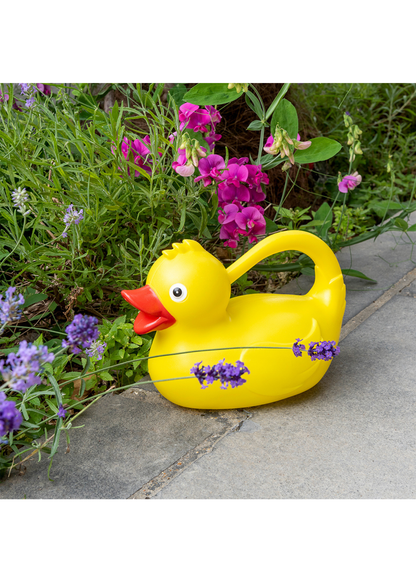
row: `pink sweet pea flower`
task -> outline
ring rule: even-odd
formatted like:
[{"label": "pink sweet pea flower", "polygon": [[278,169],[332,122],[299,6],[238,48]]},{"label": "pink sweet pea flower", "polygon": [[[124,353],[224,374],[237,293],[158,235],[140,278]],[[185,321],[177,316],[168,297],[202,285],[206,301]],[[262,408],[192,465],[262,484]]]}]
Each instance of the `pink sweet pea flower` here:
[{"label": "pink sweet pea flower", "polygon": [[205,141],[207,142],[209,146],[211,151],[213,150],[215,146],[215,142],[220,140],[222,136],[221,134],[217,134],[216,135],[215,130],[212,129],[209,134],[204,136]]},{"label": "pink sweet pea flower", "polygon": [[218,220],[221,225],[220,236],[221,239],[225,239],[224,246],[228,246],[231,248],[236,248],[238,244],[238,239],[239,231],[237,223],[235,222],[235,218],[238,214],[240,210],[240,206],[233,204],[229,204],[224,207],[224,209],[219,209],[219,213]]},{"label": "pink sweet pea flower", "polygon": [[269,184],[269,180],[267,174],[261,171],[261,165],[257,165],[247,164],[246,167],[248,171],[247,183],[251,186],[255,188],[258,192],[262,192],[261,183],[265,184]]},{"label": "pink sweet pea flower", "polygon": [[218,204],[223,207],[225,204],[234,203],[237,201],[244,202],[250,202],[250,192],[246,185],[241,184],[237,187],[233,185],[228,185],[224,182],[219,184],[218,189]]},{"label": "pink sweet pea flower", "polygon": [[272,155],[276,155],[278,152],[278,148],[277,150],[274,146],[273,148],[274,138],[272,134],[267,140],[265,145],[264,148],[263,148],[265,152]]},{"label": "pink sweet pea flower", "polygon": [[51,94],[51,87],[48,85],[40,83],[37,83],[36,85],[38,90],[46,96],[50,96]]},{"label": "pink sweet pea flower", "polygon": [[[248,236],[250,243],[256,243],[257,239],[256,235],[261,235],[265,234],[266,228],[266,223],[262,214],[256,206],[243,208],[240,213],[236,214],[234,219],[240,230],[240,234]],[[248,231],[244,230],[248,228]]]},{"label": "pink sweet pea flower", "polygon": [[201,176],[199,176],[193,181],[197,182],[203,180],[204,187],[206,187],[213,183],[218,182],[222,179],[220,171],[225,169],[225,164],[224,160],[220,155],[211,154],[205,158],[201,159],[198,166]]},{"label": "pink sweet pea flower", "polygon": [[338,188],[341,193],[346,193],[349,191],[347,190],[352,190],[361,183],[362,179],[361,175],[359,175],[357,171],[352,174],[353,175],[348,175],[344,177],[338,185]]},{"label": "pink sweet pea flower", "polygon": [[245,166],[241,166],[237,164],[229,164],[228,169],[224,172],[222,176],[228,186],[231,185],[238,187],[240,186],[240,182],[247,180],[248,175],[248,171]]},{"label": "pink sweet pea flower", "polygon": [[250,160],[246,157],[239,158],[233,157],[235,158],[231,158],[228,162],[229,165],[233,164],[244,165]]},{"label": "pink sweet pea flower", "polygon": [[177,161],[172,163],[172,168],[180,175],[186,177],[191,176],[195,172],[195,168],[191,160],[188,160],[186,154],[186,149],[178,149],[178,153],[179,155]]},{"label": "pink sweet pea flower", "polygon": [[191,129],[195,131],[208,132],[208,126],[211,120],[209,114],[206,110],[200,109],[198,105],[195,105],[190,103],[186,103],[179,107],[179,112],[180,130],[182,131],[185,126],[189,129]]},{"label": "pink sweet pea flower", "polygon": [[206,105],[205,108],[208,113],[210,116],[210,118],[213,129],[215,129],[215,126],[221,121],[222,117],[219,112],[215,107],[210,105]]},{"label": "pink sweet pea flower", "polygon": [[300,150],[304,150],[310,147],[311,143],[312,143],[311,141],[307,141],[303,142],[301,140],[300,134],[297,134],[297,142],[295,149]]}]

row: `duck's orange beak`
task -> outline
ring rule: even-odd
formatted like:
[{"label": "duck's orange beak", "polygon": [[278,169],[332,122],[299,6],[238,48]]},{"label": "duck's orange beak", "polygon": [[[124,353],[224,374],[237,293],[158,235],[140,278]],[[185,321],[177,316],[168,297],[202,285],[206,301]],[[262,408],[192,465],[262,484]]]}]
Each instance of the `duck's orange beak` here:
[{"label": "duck's orange beak", "polygon": [[144,334],[156,330],[162,330],[167,328],[176,322],[175,318],[167,311],[152,288],[148,284],[143,287],[135,290],[124,290],[120,292],[124,299],[140,311],[135,320],[134,325],[134,331],[138,334]]}]

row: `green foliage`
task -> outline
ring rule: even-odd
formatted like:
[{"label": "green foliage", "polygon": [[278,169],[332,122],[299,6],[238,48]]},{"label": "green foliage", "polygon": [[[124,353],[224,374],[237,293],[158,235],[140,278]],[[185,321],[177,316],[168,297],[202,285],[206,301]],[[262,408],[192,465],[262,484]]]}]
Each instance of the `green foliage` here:
[{"label": "green foliage", "polygon": [[[88,303],[106,301],[103,311],[121,302],[118,290],[142,285],[153,262],[171,242],[180,238],[210,235],[206,227],[206,216],[210,211],[209,205],[210,193],[200,185],[186,180],[173,171],[172,165],[178,145],[169,143],[168,137],[177,127],[177,109],[164,106],[159,98],[163,86],[159,84],[145,93],[139,86],[124,90],[127,105],[116,103],[108,115],[98,107],[97,98],[92,95],[87,86],[70,93],[66,87],[58,85],[58,93],[49,99],[39,96],[33,109],[20,112],[0,106],[0,213],[2,217],[0,229],[0,287],[34,281],[38,292],[54,289],[54,298],[64,308],[70,292],[78,288],[77,305],[81,308]],[[146,161],[151,167],[150,174],[135,164],[132,156],[127,162],[121,152],[123,137],[133,139],[150,135],[150,153]],[[84,220],[71,227],[68,238],[61,237],[64,227],[63,218],[69,203],[84,210]],[[26,188],[30,212],[25,218],[13,205],[11,194],[16,187]],[[136,129],[134,123],[139,123],[148,129]],[[1,85],[3,93],[11,90]]]}]

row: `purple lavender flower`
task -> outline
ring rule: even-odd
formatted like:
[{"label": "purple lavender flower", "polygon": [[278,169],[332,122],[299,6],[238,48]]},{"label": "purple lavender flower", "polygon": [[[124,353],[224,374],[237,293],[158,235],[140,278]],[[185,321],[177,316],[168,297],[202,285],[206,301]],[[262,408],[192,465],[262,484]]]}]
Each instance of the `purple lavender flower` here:
[{"label": "purple lavender flower", "polygon": [[66,411],[62,404],[60,404],[59,407],[58,414],[57,412],[58,417],[65,418],[66,414]]},{"label": "purple lavender flower", "polygon": [[14,204],[13,206],[17,207],[20,212],[25,216],[29,214],[30,210],[26,209],[26,204],[25,204],[28,199],[28,195],[25,188],[21,189],[21,187],[17,188],[19,189],[13,191],[11,195]]},{"label": "purple lavender flower", "polygon": [[332,358],[340,353],[340,347],[336,345],[336,341],[324,341],[320,342],[311,342],[309,346],[308,353],[312,361],[317,360],[321,360],[328,361],[332,360]]},{"label": "purple lavender flower", "polygon": [[217,364],[211,367],[210,366],[200,367],[202,361],[196,364],[192,367],[190,372],[195,375],[201,384],[201,388],[205,388],[204,382],[206,381],[207,385],[212,384],[215,380],[220,380],[221,384],[221,389],[227,389],[230,384],[232,389],[245,383],[246,379],[241,378],[244,373],[250,374],[250,372],[243,362],[237,360],[236,365],[225,363],[225,358]]},{"label": "purple lavender flower", "polygon": [[0,360],[0,373],[5,381],[13,390],[24,393],[31,386],[41,384],[41,378],[36,374],[42,371],[42,365],[46,363],[51,363],[55,357],[53,353],[49,353],[46,346],[36,346],[26,341],[21,341],[17,353],[10,353],[6,360]]},{"label": "purple lavender flower", "polygon": [[101,360],[107,344],[98,340],[94,340],[86,351],[86,354],[91,357],[95,357],[97,360]]},{"label": "purple lavender flower", "polygon": [[7,323],[14,320],[19,319],[21,315],[21,311],[17,306],[24,304],[25,301],[22,294],[14,295],[16,288],[14,287],[9,287],[5,294],[5,300],[2,299],[2,294],[0,294],[0,321],[2,325],[0,327],[0,333],[3,331]]},{"label": "purple lavender flower", "polygon": [[93,341],[97,340],[99,333],[97,326],[98,321],[95,317],[77,314],[74,318],[71,324],[67,326],[65,330],[68,339],[62,341],[62,346],[70,349],[72,353],[77,354],[81,352],[84,349],[90,348]]},{"label": "purple lavender flower", "polygon": [[[0,392],[0,437],[5,436],[8,432],[16,430],[19,428],[22,422],[22,414],[16,409],[16,405],[14,401],[7,401],[6,396],[4,392]],[[4,439],[2,443],[5,443]]]},{"label": "purple lavender flower", "polygon": [[295,343],[293,344],[292,348],[293,352],[296,357],[302,357],[302,353],[301,351],[306,349],[305,346],[305,345],[299,343],[303,340],[299,338],[297,338]]},{"label": "purple lavender flower", "polygon": [[67,232],[72,224],[78,225],[83,218],[84,218],[83,213],[83,208],[79,212],[75,209],[73,204],[70,204],[68,208],[66,209],[66,213],[63,220],[66,225],[61,237],[67,237]]},{"label": "purple lavender flower", "polygon": [[21,94],[27,94],[29,91],[31,87],[31,84],[29,83],[19,83],[19,84],[21,88]]}]

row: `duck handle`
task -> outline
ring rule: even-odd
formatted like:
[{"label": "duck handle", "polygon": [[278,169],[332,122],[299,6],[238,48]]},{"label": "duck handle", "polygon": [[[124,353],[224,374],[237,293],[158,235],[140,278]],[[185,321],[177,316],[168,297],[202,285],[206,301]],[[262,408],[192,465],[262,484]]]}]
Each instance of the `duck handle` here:
[{"label": "duck handle", "polygon": [[335,255],[328,245],[318,237],[308,232],[297,230],[292,230],[274,234],[265,238],[230,266],[227,271],[231,284],[258,263],[264,259],[274,254],[285,251],[292,250],[300,251],[310,257],[315,262],[315,284],[307,295],[315,295],[324,291],[332,281],[339,277],[343,281],[341,269]]}]

